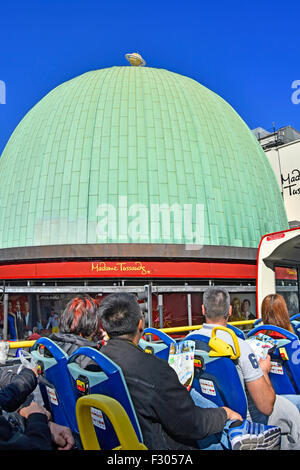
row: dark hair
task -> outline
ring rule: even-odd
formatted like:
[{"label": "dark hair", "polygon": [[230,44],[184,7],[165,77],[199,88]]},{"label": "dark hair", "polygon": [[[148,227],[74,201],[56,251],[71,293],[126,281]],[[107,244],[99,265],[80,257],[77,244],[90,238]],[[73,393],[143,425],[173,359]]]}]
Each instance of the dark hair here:
[{"label": "dark hair", "polygon": [[251,305],[251,303],[249,299],[245,298],[242,302],[241,306],[242,312],[244,307],[244,306],[246,302],[249,304],[249,308]]},{"label": "dark hair", "polygon": [[84,337],[96,336],[100,329],[99,303],[88,295],[80,295],[69,301],[64,311],[60,317],[59,324],[60,331],[63,333],[71,333],[76,335],[80,335]]},{"label": "dark hair", "polygon": [[143,318],[139,304],[135,295],[128,293],[113,293],[104,298],[100,305],[99,309],[103,328],[108,334],[111,337],[126,335],[133,335],[137,330],[139,321]]},{"label": "dark hair", "polygon": [[219,287],[210,287],[203,293],[203,304],[205,308],[206,315],[210,320],[218,319],[222,317],[227,318],[229,313],[230,301],[230,296],[227,290],[223,288]]}]

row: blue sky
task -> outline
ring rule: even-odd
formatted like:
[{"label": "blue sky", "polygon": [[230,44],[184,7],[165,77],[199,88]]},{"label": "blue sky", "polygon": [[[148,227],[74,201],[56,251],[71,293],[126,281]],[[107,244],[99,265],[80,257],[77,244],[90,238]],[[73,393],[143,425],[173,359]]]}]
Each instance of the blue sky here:
[{"label": "blue sky", "polygon": [[61,83],[89,70],[117,65],[127,65],[124,55],[128,52],[140,51],[150,67],[165,68],[193,78],[217,93],[231,104],[251,128],[260,126],[270,129],[274,121],[277,128],[286,125],[291,125],[300,130],[300,104],[292,104],[292,81],[300,80],[299,41],[300,34],[299,21],[300,4],[295,1],[282,2],[265,0],[246,2],[239,1],[167,0],[126,0],[29,0],[25,2],[18,0],[3,0],[0,6],[0,79],[6,86],[6,104],[0,104],[0,154],[14,129],[29,109],[52,89]]}]

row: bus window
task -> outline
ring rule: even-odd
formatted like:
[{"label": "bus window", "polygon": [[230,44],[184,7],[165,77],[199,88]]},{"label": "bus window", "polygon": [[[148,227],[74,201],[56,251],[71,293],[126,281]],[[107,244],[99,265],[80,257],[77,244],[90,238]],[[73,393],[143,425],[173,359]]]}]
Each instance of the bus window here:
[{"label": "bus window", "polygon": [[290,316],[300,313],[299,304],[299,287],[298,272],[295,267],[284,267],[276,266],[275,269],[276,289],[276,293],[281,294],[284,298],[287,304],[288,309]]}]

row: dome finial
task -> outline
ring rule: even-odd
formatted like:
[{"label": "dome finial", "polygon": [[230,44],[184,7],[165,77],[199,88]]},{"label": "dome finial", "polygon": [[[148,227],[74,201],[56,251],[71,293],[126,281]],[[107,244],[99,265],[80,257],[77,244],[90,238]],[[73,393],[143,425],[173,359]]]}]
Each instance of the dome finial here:
[{"label": "dome finial", "polygon": [[129,62],[132,66],[145,66],[146,64],[145,60],[144,60],[140,54],[136,53],[127,53],[125,56],[125,57]]}]

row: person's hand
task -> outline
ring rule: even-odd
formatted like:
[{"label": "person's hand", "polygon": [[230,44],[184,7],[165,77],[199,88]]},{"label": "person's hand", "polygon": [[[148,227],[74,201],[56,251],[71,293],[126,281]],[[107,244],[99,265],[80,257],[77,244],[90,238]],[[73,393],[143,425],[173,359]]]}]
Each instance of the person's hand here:
[{"label": "person's hand", "polygon": [[266,358],[267,359],[262,359],[262,357],[259,361],[259,364],[261,368],[264,373],[269,374],[269,373],[271,369],[271,358],[269,354],[268,354]]},{"label": "person's hand", "polygon": [[221,408],[225,409],[227,416],[227,420],[237,421],[243,421],[243,420],[242,416],[238,413],[234,411],[227,407],[223,407]]},{"label": "person's hand", "polygon": [[43,407],[37,403],[33,401],[32,401],[29,406],[24,407],[19,410],[19,414],[25,418],[27,419],[31,414],[36,413],[46,414],[48,421],[51,417],[51,414]]},{"label": "person's hand", "polygon": [[51,434],[52,434],[53,439],[56,444],[58,448],[58,450],[69,450],[73,447],[75,442],[71,431],[68,427],[63,426],[53,422],[50,422],[49,425]]}]

